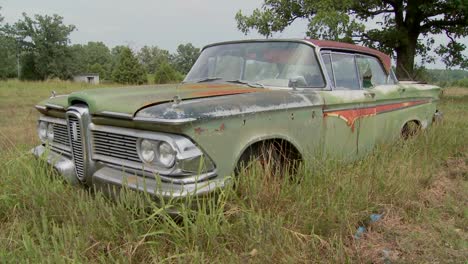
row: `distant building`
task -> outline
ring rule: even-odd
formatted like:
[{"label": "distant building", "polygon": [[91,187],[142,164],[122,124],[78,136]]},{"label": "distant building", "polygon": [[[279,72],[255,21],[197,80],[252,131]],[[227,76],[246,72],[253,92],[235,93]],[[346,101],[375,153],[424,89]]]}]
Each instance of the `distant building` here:
[{"label": "distant building", "polygon": [[99,84],[100,82],[99,74],[95,73],[82,73],[84,74],[79,74],[74,76],[73,79],[74,82],[83,82],[93,84]]}]

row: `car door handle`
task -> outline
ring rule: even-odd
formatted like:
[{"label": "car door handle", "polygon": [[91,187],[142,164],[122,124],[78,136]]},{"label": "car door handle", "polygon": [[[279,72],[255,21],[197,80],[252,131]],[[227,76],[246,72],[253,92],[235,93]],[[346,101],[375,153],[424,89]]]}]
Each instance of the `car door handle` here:
[{"label": "car door handle", "polygon": [[363,94],[367,97],[374,98],[375,97],[375,93],[371,92],[367,92]]}]

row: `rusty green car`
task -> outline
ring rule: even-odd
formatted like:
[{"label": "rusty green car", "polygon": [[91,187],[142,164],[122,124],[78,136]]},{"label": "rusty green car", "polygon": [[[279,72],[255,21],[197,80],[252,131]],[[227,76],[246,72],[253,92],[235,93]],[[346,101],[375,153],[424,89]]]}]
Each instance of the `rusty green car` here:
[{"label": "rusty green car", "polygon": [[279,145],[285,150],[278,162],[285,162],[290,159],[305,160],[321,154],[336,159],[355,159],[369,153],[375,145],[395,140],[413,133],[415,129],[426,129],[440,114],[437,109],[440,87],[413,82],[398,82],[392,70],[390,57],[374,49],[339,42],[312,40],[250,40],[218,43],[204,47],[198,59],[182,83],[171,85],[157,85],[117,88],[102,88],[75,92],[68,95],[54,96],[39,103],[35,108],[39,111],[38,132],[42,144],[32,150],[36,156],[44,158],[69,182],[103,189],[125,185],[131,189],[144,191],[161,198],[195,196],[207,194],[225,186],[230,176],[235,175],[241,162],[262,155],[261,146]]}]

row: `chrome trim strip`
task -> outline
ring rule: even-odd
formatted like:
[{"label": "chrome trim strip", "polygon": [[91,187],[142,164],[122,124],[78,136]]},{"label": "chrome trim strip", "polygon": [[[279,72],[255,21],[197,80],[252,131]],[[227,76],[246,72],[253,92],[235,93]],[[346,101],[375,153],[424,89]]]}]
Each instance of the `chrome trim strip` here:
[{"label": "chrome trim strip", "polygon": [[98,113],[95,115],[100,116],[112,117],[114,118],[125,119],[132,120],[133,116],[134,115],[129,114],[116,112],[108,111],[103,111]]},{"label": "chrome trim strip", "polygon": [[62,106],[48,103],[45,104],[46,108],[60,110],[64,110],[66,109]]},{"label": "chrome trim strip", "polygon": [[94,156],[101,160],[101,163],[108,167],[111,167],[118,170],[123,171],[130,172],[134,174],[139,175],[146,178],[154,178],[155,176],[160,178],[162,182],[177,184],[188,184],[206,181],[217,176],[217,172],[216,169],[212,171],[200,174],[190,175],[185,175],[181,174],[177,175],[171,174],[167,175],[153,172],[145,169],[144,164],[137,163],[118,159],[116,159],[112,162],[103,160],[100,158],[108,158],[101,155],[96,155]]},{"label": "chrome trim strip", "polygon": [[242,40],[226,41],[214,43],[204,46],[201,51],[202,51],[207,48],[220,45],[231,44],[243,43],[268,42],[293,42],[306,44],[312,47],[317,48],[317,46],[311,42],[307,41],[303,39],[296,39],[292,38],[288,39],[277,39],[271,38],[273,39],[252,39]]},{"label": "chrome trim strip", "polygon": [[35,108],[38,110],[43,110],[43,111],[47,110],[47,107],[39,105],[35,105]]},{"label": "chrome trim strip", "polygon": [[64,125],[65,125],[66,127],[67,123],[65,119],[58,118],[42,115],[39,118],[39,120],[44,121],[51,123],[54,123]]},{"label": "chrome trim strip", "polygon": [[392,112],[405,109],[414,107],[423,105],[428,103],[430,102],[426,102],[426,103],[417,104],[409,106],[405,106],[398,108],[392,109],[381,111],[376,113],[377,115],[380,114],[389,113],[387,112]]},{"label": "chrome trim strip", "polygon": [[[354,107],[346,107],[328,108],[324,108],[323,111],[325,113],[337,111],[348,110],[357,110],[370,108],[379,106],[383,106],[402,103],[409,102],[411,102],[427,100],[424,104],[433,102],[429,99],[431,98],[422,98],[420,99],[413,99],[409,100],[397,101],[389,103],[382,104],[372,103],[366,104],[366,106]],[[407,106],[410,107],[416,106],[418,105],[413,105],[411,106]],[[395,110],[402,109],[403,108],[399,108]],[[352,104],[354,103],[349,103]],[[406,108],[408,107],[403,107]]]},{"label": "chrome trim strip", "polygon": [[175,125],[192,122],[197,120],[196,118],[192,118],[176,119],[168,119],[154,118],[140,117],[136,117],[132,119],[134,120],[132,121],[147,122],[154,122],[171,125]]},{"label": "chrome trim strip", "polygon": [[131,189],[143,191],[155,196],[166,198],[174,198],[192,196],[197,196],[209,193],[225,186],[226,182],[226,178],[212,180],[198,183],[186,184],[177,184],[165,183],[153,178],[147,178],[126,173],[119,172],[115,168],[105,167],[95,172],[93,176],[93,184],[99,188],[105,187],[103,189],[107,191],[109,190],[108,185],[126,186]]}]

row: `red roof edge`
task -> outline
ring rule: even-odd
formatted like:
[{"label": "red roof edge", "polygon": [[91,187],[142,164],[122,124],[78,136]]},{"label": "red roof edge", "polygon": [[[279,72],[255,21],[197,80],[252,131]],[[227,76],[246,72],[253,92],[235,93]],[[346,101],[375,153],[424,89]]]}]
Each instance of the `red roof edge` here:
[{"label": "red roof edge", "polygon": [[370,48],[362,46],[352,44],[333,41],[323,40],[307,39],[305,40],[309,42],[320,48],[325,49],[345,50],[350,51],[354,51],[374,56],[378,58],[381,62],[386,70],[387,74],[389,74],[391,70],[391,57],[386,54],[377,50]]}]

